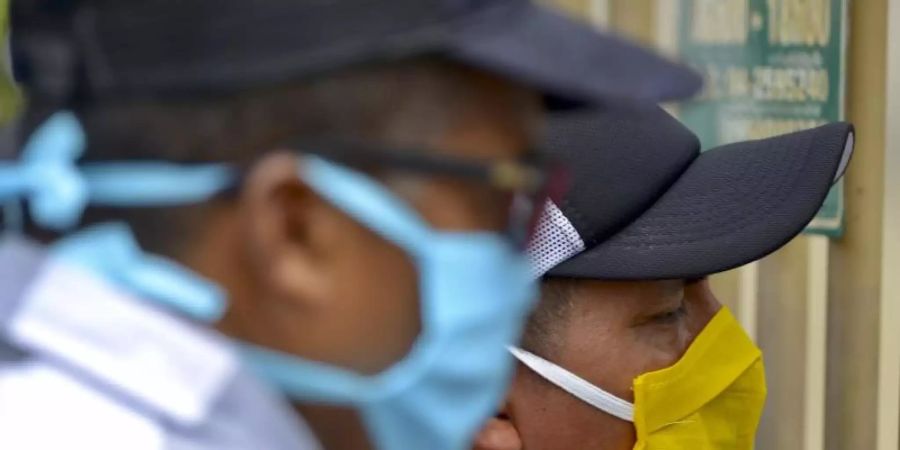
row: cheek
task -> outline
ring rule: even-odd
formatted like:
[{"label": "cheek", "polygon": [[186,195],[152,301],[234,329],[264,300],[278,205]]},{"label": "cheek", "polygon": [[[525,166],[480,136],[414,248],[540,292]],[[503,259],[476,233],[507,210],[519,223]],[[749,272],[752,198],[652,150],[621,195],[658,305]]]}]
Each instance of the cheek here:
[{"label": "cheek", "polygon": [[576,373],[587,375],[588,381],[627,401],[634,402],[633,382],[635,378],[645,373],[661,369],[672,365],[680,358],[684,344],[679,343],[682,339],[672,337],[672,329],[663,333],[658,330],[636,329],[624,329],[617,333],[614,338],[590,348],[585,348],[578,352],[579,360],[570,363],[569,368],[580,367],[581,371]]},{"label": "cheek", "polygon": [[644,329],[635,331],[641,336],[634,341],[631,352],[624,357],[633,376],[632,380],[642,374],[666,368],[676,363],[681,357],[689,344],[689,333],[687,327],[682,324],[668,326],[665,330]]},{"label": "cheek", "polygon": [[572,320],[565,341],[566,350],[557,363],[577,374],[593,384],[625,400],[633,401],[633,380],[646,369],[652,356],[648,351],[648,345],[642,341],[637,333],[621,324],[610,321],[607,316],[602,320]]},{"label": "cheek", "polygon": [[573,449],[594,450],[629,450],[633,448],[635,440],[633,424],[613,417],[592,407],[563,391],[540,380],[527,383],[531,387],[528,394],[519,396],[519,402],[516,406],[515,421],[521,435],[524,449],[531,450],[569,450]]},{"label": "cheek", "polygon": [[334,260],[337,265],[336,275],[333,284],[335,290],[332,297],[341,307],[333,311],[333,316],[341,320],[332,335],[345,342],[345,349],[353,360],[362,362],[361,367],[365,372],[377,372],[389,366],[406,355],[420,332],[421,325],[418,295],[418,276],[415,266],[401,249],[385,241],[364,228],[359,227],[347,238],[341,257]]}]

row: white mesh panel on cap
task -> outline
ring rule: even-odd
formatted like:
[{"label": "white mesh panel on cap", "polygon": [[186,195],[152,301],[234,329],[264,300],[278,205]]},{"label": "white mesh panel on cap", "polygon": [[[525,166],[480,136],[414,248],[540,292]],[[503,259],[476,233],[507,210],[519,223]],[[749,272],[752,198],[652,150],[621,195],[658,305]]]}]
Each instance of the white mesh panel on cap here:
[{"label": "white mesh panel on cap", "polygon": [[845,144],[839,166],[835,175],[833,182],[837,182],[840,177],[843,176],[847,168],[847,166],[854,151],[855,143],[855,136],[853,132],[848,134],[847,140]]},{"label": "white mesh panel on cap", "polygon": [[535,232],[527,251],[534,277],[538,278],[559,263],[584,250],[585,246],[584,242],[575,228],[555,204],[551,200],[547,200],[538,222]]}]

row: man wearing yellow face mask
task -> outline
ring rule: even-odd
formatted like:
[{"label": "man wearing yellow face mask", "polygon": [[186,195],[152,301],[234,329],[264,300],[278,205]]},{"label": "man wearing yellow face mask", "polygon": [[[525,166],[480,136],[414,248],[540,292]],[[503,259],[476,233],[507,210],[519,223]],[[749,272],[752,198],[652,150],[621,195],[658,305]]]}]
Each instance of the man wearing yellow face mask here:
[{"label": "man wearing yellow face mask", "polygon": [[741,142],[700,153],[697,137],[661,109],[645,111],[606,111],[602,113],[568,113],[551,118],[547,147],[571,166],[572,183],[566,198],[548,202],[529,250],[536,276],[541,278],[542,298],[528,325],[520,347],[510,349],[520,364],[505,403],[477,437],[476,450],[554,449],[641,450],[751,450],[766,393],[762,355],[731,314],[711,293],[705,276],[760,259],[797,235],[815,214],[833,182],[844,173],[853,149],[853,130],[850,124],[838,123],[764,140]]}]

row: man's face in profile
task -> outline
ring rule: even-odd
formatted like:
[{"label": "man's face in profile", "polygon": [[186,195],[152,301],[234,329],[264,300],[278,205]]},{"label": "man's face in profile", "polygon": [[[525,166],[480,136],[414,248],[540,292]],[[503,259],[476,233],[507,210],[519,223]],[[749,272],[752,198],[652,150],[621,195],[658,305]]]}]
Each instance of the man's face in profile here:
[{"label": "man's face in profile", "polygon": [[[691,343],[721,306],[711,292],[706,280],[678,280],[617,282],[593,280],[545,279],[541,304],[525,337],[525,347],[623,399],[633,402],[632,381],[641,374],[670,366],[679,360]],[[634,447],[635,435],[633,424],[614,417],[585,403],[542,378],[526,367],[520,365],[500,416],[490,420],[476,440],[475,448],[481,450],[545,449],[567,449],[628,450]]]},{"label": "man's face in profile", "polygon": [[[297,176],[298,161],[294,152],[282,151],[263,155],[250,171],[238,205],[223,214],[222,223],[207,229],[224,230],[198,254],[203,260],[204,273],[214,275],[231,293],[232,307],[219,327],[229,335],[286,353],[365,375],[380,373],[406,356],[426,326],[421,311],[433,302],[419,292],[419,267],[407,251],[333,204]],[[369,131],[354,136],[382,149],[484,165],[516,162],[525,158],[541,115],[539,96],[533,91],[479,71],[436,61],[411,61],[406,65],[364,69],[316,86],[311,97],[348,114],[348,118],[329,117],[334,123],[346,120],[353,129],[343,132],[353,138],[356,128]],[[362,165],[354,169],[365,171],[433,230],[504,234],[511,224],[511,191],[483,180],[437,172]],[[323,448],[367,449],[372,431],[352,407],[321,403],[297,405],[305,421],[311,426]],[[342,102],[351,104],[348,108],[336,108]]]}]

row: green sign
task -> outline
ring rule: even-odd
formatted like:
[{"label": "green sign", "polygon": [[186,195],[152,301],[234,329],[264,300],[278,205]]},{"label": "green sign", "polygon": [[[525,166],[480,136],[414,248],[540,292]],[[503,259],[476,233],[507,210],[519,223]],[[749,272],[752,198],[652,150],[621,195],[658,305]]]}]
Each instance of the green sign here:
[{"label": "green sign", "polygon": [[[679,56],[705,74],[707,84],[703,95],[679,108],[680,118],[699,136],[704,148],[741,140],[756,139],[812,127],[831,121],[842,120],[844,112],[846,13],[847,0],[681,0],[678,34]],[[806,231],[836,236],[841,235],[843,222],[843,186],[841,182],[833,188],[817,216],[810,224]]]},{"label": "green sign", "polygon": [[9,0],[0,0],[0,127],[7,123],[17,112],[21,102],[20,94],[12,78],[11,71],[11,64],[9,60],[8,43],[8,22]]}]

